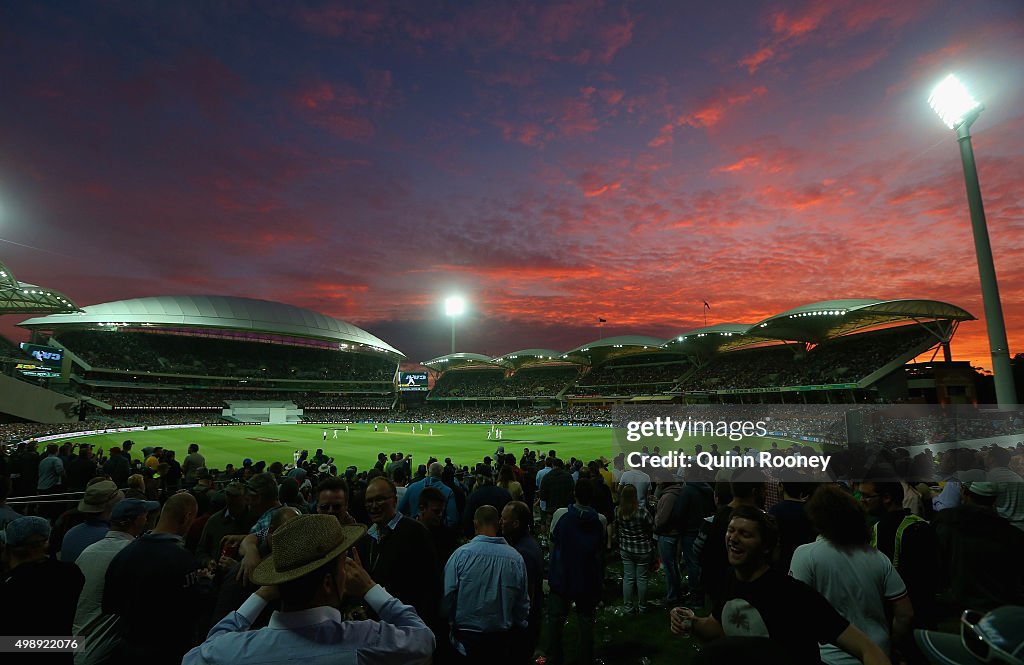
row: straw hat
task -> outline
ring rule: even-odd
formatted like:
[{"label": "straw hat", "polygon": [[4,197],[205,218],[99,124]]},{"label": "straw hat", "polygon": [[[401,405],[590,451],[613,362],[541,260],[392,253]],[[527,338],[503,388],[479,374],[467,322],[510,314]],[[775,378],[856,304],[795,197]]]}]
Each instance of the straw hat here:
[{"label": "straw hat", "polygon": [[367,532],[364,526],[341,526],[334,515],[301,515],[289,521],[272,534],[272,553],[255,568],[252,574],[253,582],[260,585],[275,585],[297,579],[336,558],[354,545]]}]

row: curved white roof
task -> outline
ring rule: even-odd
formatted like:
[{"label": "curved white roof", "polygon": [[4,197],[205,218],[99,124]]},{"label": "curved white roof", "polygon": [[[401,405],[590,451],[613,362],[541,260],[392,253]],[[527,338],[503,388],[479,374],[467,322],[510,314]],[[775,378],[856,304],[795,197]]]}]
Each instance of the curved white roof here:
[{"label": "curved white roof", "polygon": [[63,313],[29,319],[17,325],[22,327],[54,329],[64,327],[87,328],[105,324],[132,327],[144,325],[238,330],[294,336],[371,347],[376,350],[404,356],[401,352],[369,333],[347,322],[306,309],[277,302],[229,296],[157,296],[104,303],[85,307],[78,313]]}]

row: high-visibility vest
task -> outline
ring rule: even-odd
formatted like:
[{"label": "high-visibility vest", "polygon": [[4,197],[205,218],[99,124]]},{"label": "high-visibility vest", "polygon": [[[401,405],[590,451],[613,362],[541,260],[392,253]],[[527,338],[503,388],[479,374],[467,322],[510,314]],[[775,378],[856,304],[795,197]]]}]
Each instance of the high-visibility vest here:
[{"label": "high-visibility vest", "polygon": [[[904,517],[896,531],[895,538],[894,553],[892,561],[893,566],[898,569],[899,565],[902,545],[902,537],[905,530],[912,525],[918,523],[923,523],[928,524],[926,520],[919,516],[914,514],[909,514]],[[871,546],[878,549],[878,522],[872,527],[872,534],[870,542]]]}]

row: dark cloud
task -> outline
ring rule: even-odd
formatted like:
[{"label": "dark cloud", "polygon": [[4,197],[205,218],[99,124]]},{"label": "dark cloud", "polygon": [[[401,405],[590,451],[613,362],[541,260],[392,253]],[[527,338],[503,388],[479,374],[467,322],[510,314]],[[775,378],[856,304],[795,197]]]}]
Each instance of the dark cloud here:
[{"label": "dark cloud", "polygon": [[[0,112],[0,239],[0,258],[23,279],[61,290],[83,305],[146,295],[215,293],[280,300],[353,321],[421,360],[447,352],[450,330],[439,303],[452,290],[467,294],[472,311],[456,325],[460,349],[497,354],[525,347],[572,348],[602,335],[629,333],[668,337],[703,324],[703,299],[713,302],[712,322],[752,322],[806,302],[846,297],[934,297],[983,315],[956,142],[923,102],[930,83],[948,68],[964,72],[988,107],[975,127],[975,145],[1012,348],[1024,343],[1024,276],[1012,259],[1024,246],[1019,174],[1024,172],[1024,29],[1012,4],[952,5],[938,12],[929,0],[842,5],[816,0],[787,5],[732,3],[684,12],[673,2],[493,2],[465,4],[384,2],[210,5],[106,3],[102,7],[17,3],[0,10],[0,74],[6,89]],[[984,321],[962,325],[953,349],[956,356],[987,363]]]}]

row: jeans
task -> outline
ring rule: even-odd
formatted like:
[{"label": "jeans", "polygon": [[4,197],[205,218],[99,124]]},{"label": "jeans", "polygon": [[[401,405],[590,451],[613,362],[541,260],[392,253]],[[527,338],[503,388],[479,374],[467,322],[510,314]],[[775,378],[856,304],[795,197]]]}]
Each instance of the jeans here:
[{"label": "jeans", "polygon": [[686,565],[688,576],[688,580],[690,593],[702,594],[702,587],[700,584],[700,566],[694,553],[693,548],[698,532],[685,532],[681,537],[683,553],[686,561]]},{"label": "jeans", "polygon": [[667,583],[666,603],[674,603],[680,601],[681,591],[681,583],[677,552],[676,552],[678,537],[674,535],[658,535],[658,550],[662,565],[665,571]]},{"label": "jeans", "polygon": [[[563,633],[572,601],[553,592],[549,595],[549,647],[547,651],[548,661],[549,665],[562,665],[564,660]],[[596,603],[576,601],[576,606],[579,637],[578,662],[585,665],[592,665],[594,656],[594,632]]]},{"label": "jeans", "polygon": [[[649,566],[650,562],[650,553],[644,554],[636,554],[625,552],[620,552],[623,565],[623,592],[624,604],[629,607],[643,606],[646,599]],[[636,592],[637,602],[634,604],[634,588]]]}]

